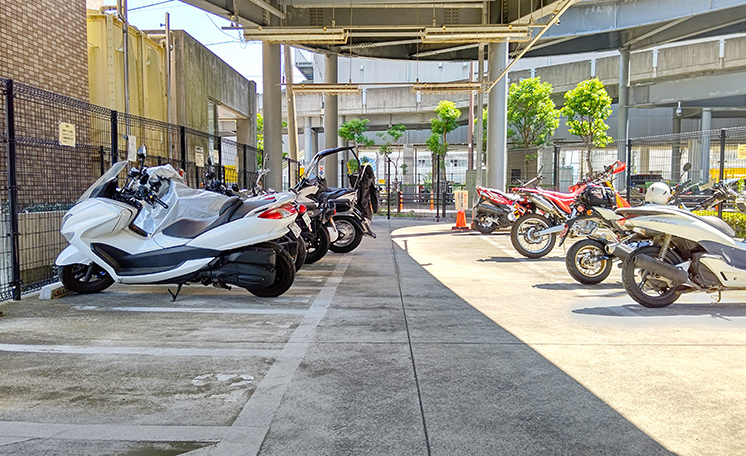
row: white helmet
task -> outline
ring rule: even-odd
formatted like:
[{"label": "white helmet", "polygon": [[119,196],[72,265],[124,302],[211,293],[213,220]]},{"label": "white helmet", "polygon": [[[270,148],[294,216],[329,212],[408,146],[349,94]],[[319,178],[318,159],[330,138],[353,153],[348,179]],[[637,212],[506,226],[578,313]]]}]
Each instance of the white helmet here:
[{"label": "white helmet", "polygon": [[669,186],[662,182],[654,182],[648,189],[645,195],[645,200],[650,203],[654,204],[658,204],[662,205],[667,203],[671,196],[671,194]]}]

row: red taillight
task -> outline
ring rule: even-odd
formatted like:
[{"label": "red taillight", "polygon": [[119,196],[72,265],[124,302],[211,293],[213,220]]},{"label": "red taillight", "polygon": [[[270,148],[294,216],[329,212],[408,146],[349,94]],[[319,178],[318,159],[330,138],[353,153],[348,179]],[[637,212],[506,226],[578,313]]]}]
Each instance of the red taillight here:
[{"label": "red taillight", "polygon": [[307,210],[306,206],[302,204],[301,203],[298,207],[298,211],[300,214],[304,214]]},{"label": "red taillight", "polygon": [[270,209],[261,213],[258,217],[265,219],[280,219],[288,217],[296,214],[297,212],[295,208],[290,204],[286,204],[278,208]]},{"label": "red taillight", "polygon": [[336,207],[333,211],[333,215],[336,215],[337,213]]}]

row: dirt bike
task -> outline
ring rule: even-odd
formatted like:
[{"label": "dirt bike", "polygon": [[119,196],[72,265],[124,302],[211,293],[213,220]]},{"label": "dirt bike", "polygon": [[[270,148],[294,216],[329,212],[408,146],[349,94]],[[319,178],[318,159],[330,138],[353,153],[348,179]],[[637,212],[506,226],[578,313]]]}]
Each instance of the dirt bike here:
[{"label": "dirt bike", "polygon": [[[529,258],[540,258],[551,252],[556,242],[557,235],[565,229],[566,222],[574,216],[572,204],[588,185],[594,185],[614,189],[611,180],[612,176],[625,170],[627,165],[617,161],[600,172],[592,175],[570,187],[568,193],[557,192],[536,188],[521,187],[512,189],[515,193],[524,197],[526,201],[526,207],[531,209],[513,223],[511,231],[511,243],[518,253]],[[593,233],[597,227],[597,223],[591,220],[584,220],[573,224],[570,234],[587,236]],[[621,196],[614,191],[615,199],[621,204],[627,204]]]}]

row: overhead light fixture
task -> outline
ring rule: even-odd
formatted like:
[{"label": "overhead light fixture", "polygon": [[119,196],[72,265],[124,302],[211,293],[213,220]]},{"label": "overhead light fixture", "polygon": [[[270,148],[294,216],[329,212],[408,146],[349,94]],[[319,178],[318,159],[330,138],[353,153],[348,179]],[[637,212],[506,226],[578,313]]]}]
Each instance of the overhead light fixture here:
[{"label": "overhead light fixture", "polygon": [[347,30],[338,28],[299,28],[277,27],[267,28],[260,27],[256,28],[244,28],[244,34],[246,39],[252,41],[262,41],[271,44],[325,44],[329,45],[336,44],[346,44],[348,39],[349,33]]},{"label": "overhead light fixture", "polygon": [[316,84],[296,84],[292,85],[292,91],[296,94],[328,94],[332,95],[337,94],[360,94],[361,90],[359,84],[337,84],[320,83]]},{"label": "overhead light fixture", "polygon": [[414,83],[411,87],[411,93],[417,93],[441,94],[458,93],[469,93],[479,91],[481,87],[480,82],[476,81],[471,82],[449,82],[427,83]]},{"label": "overhead light fixture", "polygon": [[517,40],[527,40],[529,36],[529,28],[525,26],[516,26],[508,25],[506,26],[455,26],[427,27],[422,34],[422,43],[427,44],[449,44],[472,43],[484,43],[505,41],[506,39]]}]

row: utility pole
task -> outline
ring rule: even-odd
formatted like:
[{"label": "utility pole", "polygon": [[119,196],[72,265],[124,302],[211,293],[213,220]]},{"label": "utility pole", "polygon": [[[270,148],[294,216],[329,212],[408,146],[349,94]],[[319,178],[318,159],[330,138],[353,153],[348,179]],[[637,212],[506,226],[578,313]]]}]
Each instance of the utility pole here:
[{"label": "utility pole", "polygon": [[129,99],[129,48],[128,29],[127,0],[118,0],[117,7],[118,13],[123,23],[123,58],[124,80],[124,107],[126,127],[125,133],[125,137],[127,140],[127,149],[129,149],[129,143],[130,125],[129,114],[130,110]]},{"label": "utility pole", "polygon": [[[298,159],[298,144],[297,127],[294,95],[293,90],[293,73],[292,69],[291,48],[287,43],[284,47],[284,57],[285,81],[287,108],[287,115],[288,119],[287,124],[289,142],[288,157],[297,163]],[[289,173],[289,186],[292,187],[296,184],[294,173]],[[290,169],[292,161],[287,164]]]}]

